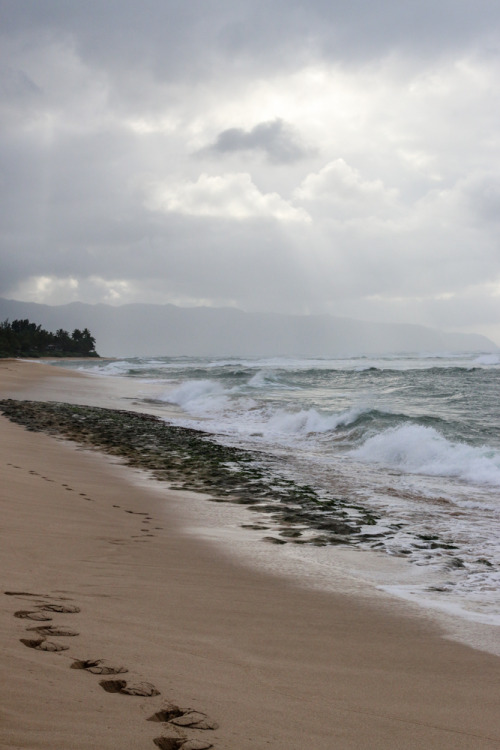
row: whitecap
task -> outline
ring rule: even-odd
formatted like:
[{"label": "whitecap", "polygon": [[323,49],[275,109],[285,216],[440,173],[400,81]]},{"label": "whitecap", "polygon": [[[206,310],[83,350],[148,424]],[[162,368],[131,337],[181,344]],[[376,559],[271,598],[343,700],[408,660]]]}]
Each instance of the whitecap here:
[{"label": "whitecap", "polygon": [[452,477],[479,484],[500,486],[500,453],[487,446],[476,447],[463,443],[449,441],[434,428],[412,424],[407,424],[391,428],[369,438],[359,447],[350,451],[350,455],[358,460],[375,463],[409,473],[435,476]]},{"label": "whitecap", "polygon": [[228,404],[230,394],[230,390],[224,388],[221,384],[216,381],[206,380],[191,380],[183,383],[179,386],[158,396],[158,400],[177,405],[189,413],[199,416],[207,415],[224,409]]},{"label": "whitecap", "polygon": [[474,360],[473,365],[479,365],[494,366],[500,364],[500,354],[489,353],[491,354],[485,354],[481,355]]}]

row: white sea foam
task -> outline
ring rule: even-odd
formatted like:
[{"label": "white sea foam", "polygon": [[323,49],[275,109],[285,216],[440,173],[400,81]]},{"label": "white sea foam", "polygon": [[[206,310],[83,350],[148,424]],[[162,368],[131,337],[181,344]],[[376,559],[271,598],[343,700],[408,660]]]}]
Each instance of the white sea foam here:
[{"label": "white sea foam", "polygon": [[369,438],[359,447],[351,451],[350,455],[359,460],[378,464],[410,473],[435,476],[452,477],[475,483],[500,486],[500,453],[486,446],[476,447],[462,443],[450,442],[433,428],[414,424],[407,424],[386,430]]},{"label": "white sea foam", "polygon": [[191,380],[185,382],[176,388],[159,396],[159,399],[180,406],[187,412],[196,416],[206,416],[222,411],[227,407],[229,402],[230,390],[224,388],[219,382],[210,380]]},{"label": "white sea foam", "polygon": [[126,376],[131,368],[130,362],[125,360],[118,360],[109,362],[97,360],[94,362],[86,362],[83,364],[79,364],[76,369],[83,372],[107,376]]},{"label": "white sea foam", "polygon": [[[313,408],[297,410],[282,408],[274,404],[258,402],[246,394],[248,385],[257,390],[270,387],[267,374],[260,370],[245,385],[225,388],[219,381],[206,379],[186,381],[174,389],[164,392],[157,396],[158,400],[179,406],[192,418],[203,420],[202,426],[227,434],[258,434],[263,438],[273,441],[277,440],[287,444],[293,439],[303,438],[336,430],[338,427],[352,424],[366,409],[354,408],[336,413],[325,413]],[[279,385],[280,391],[284,386]]]},{"label": "white sea foam", "polygon": [[473,362],[474,365],[484,365],[491,366],[500,365],[500,355],[492,353],[490,354],[484,354],[476,358]]}]

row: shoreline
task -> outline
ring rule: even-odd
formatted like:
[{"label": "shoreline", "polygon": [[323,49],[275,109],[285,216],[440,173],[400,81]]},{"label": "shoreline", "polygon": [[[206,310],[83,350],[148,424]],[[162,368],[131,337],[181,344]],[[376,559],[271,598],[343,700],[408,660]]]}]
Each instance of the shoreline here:
[{"label": "shoreline", "polygon": [[[34,431],[71,441],[84,448],[117,458],[128,468],[144,474],[143,485],[148,488],[155,481],[160,492],[166,488],[190,493],[190,505],[197,505],[196,513],[186,513],[186,508],[179,509],[194,535],[209,537],[229,558],[237,556],[249,566],[293,578],[297,586],[337,592],[351,593],[378,601],[386,594],[388,607],[396,606],[394,599],[415,617],[437,621],[447,631],[447,636],[500,657],[498,620],[428,599],[424,602],[404,593],[411,583],[417,586],[430,581],[423,571],[387,554],[364,549],[360,545],[369,535],[367,529],[374,528],[379,539],[377,515],[357,504],[351,507],[348,501],[333,497],[320,499],[312,488],[283,478],[265,466],[259,453],[218,443],[209,433],[169,424],[159,417],[131,411],[53,402],[0,399],[0,411],[13,422]],[[235,506],[243,509],[243,513],[230,513]],[[225,505],[219,512],[213,504]],[[263,545],[275,547],[272,551],[263,549]]]},{"label": "shoreline", "polygon": [[[302,589],[291,580],[245,566],[187,528],[187,517],[195,521],[196,509],[182,515],[188,495],[145,481],[145,477],[107,457],[40,433],[29,432],[1,417],[0,424],[5,489],[2,548],[3,590],[67,597],[81,608],[81,613],[53,616],[58,625],[77,626],[80,636],[53,639],[71,643],[67,651],[48,653],[25,647],[19,640],[34,623],[12,616],[16,610],[29,609],[34,598],[1,595],[0,625],[6,653],[2,700],[4,746],[41,748],[82,748],[129,746],[152,749],[157,736],[184,736],[228,750],[269,746],[275,748],[412,748],[443,750],[499,747],[497,658],[443,638],[439,627],[403,612],[403,606],[387,607],[388,597],[369,602],[358,595]],[[16,361],[0,368],[0,397],[51,399],[50,393],[72,394],[75,399],[113,400],[105,385],[84,375]],[[129,696],[104,692],[97,676],[70,669],[70,659],[106,659],[129,667],[130,681],[151,681],[161,692],[161,696]],[[197,709],[219,725],[217,729],[181,729],[176,725],[145,721],[168,700]]]},{"label": "shoreline", "polygon": [[[464,600],[432,594],[432,586],[438,591],[443,582],[440,572],[412,564],[400,556],[378,551],[371,543],[373,536],[380,542],[381,531],[390,532],[384,523],[380,526],[377,511],[372,511],[369,505],[351,504],[346,493],[334,494],[325,505],[325,492],[318,506],[313,488],[282,480],[278,467],[256,448],[243,448],[234,443],[227,457],[231,463],[231,452],[256,459],[261,472],[257,478],[257,484],[248,484],[245,476],[241,476],[243,487],[237,488],[236,497],[228,497],[234,477],[219,473],[220,466],[212,473],[213,455],[196,461],[196,471],[190,464],[187,478],[182,471],[182,460],[173,485],[199,493],[208,493],[208,500],[224,503],[219,512],[207,499],[197,503],[196,517],[187,518],[186,523],[198,537],[210,538],[220,552],[241,560],[247,565],[295,580],[296,585],[331,591],[354,592],[369,599],[386,601],[384,606],[400,607],[412,616],[436,623],[446,632],[446,637],[500,657],[499,615],[486,612]],[[51,366],[44,363],[31,363],[39,369],[36,390],[23,393],[25,397],[61,402],[70,400],[72,404],[109,409],[132,420],[147,415],[169,425],[168,429],[198,436],[205,446],[213,440],[210,434],[191,427],[173,427],[183,415],[171,411],[166,419],[163,407],[159,412],[155,398],[156,381],[138,381],[126,378]],[[163,480],[167,480],[165,468],[154,454],[132,462],[147,469],[146,484],[151,487],[156,468]],[[433,536],[433,546],[446,548],[447,562],[452,567],[454,553],[447,538]],[[95,448],[109,448],[109,437],[96,436]],[[271,483],[270,503],[259,496],[259,482],[265,494]],[[122,452],[126,463],[130,463],[130,448],[135,449],[128,440],[128,449]],[[215,454],[229,445],[215,440]],[[235,514],[234,501],[244,507],[244,515]],[[326,521],[316,511],[327,506]],[[63,386],[65,373],[70,375],[69,387]],[[122,443],[119,432],[114,428],[116,442]],[[79,379],[77,392],[73,386],[75,375]],[[188,452],[198,453],[198,446],[192,445]],[[236,464],[248,474],[236,455]],[[298,505],[293,495],[296,488],[299,494]],[[48,368],[54,377],[46,377]],[[273,550],[264,549],[272,542]]]}]

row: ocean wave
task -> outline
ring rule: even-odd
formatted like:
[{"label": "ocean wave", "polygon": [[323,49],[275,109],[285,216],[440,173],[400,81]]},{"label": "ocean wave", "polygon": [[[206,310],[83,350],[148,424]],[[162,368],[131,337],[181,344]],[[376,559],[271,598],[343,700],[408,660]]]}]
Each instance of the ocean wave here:
[{"label": "ocean wave", "polygon": [[477,447],[462,443],[449,441],[434,428],[415,424],[407,424],[390,428],[370,437],[360,446],[350,451],[350,455],[359,460],[371,463],[376,463],[408,473],[435,476],[452,477],[473,483],[500,486],[500,452],[486,446]]},{"label": "ocean wave", "polygon": [[342,426],[346,426],[355,422],[359,417],[363,410],[357,409],[353,409],[337,414],[330,415],[322,413],[313,408],[292,412],[281,410],[273,414],[269,419],[266,426],[269,432],[277,434],[290,435],[308,435],[333,431]]},{"label": "ocean wave", "polygon": [[260,388],[272,386],[277,386],[275,375],[273,371],[267,371],[261,369],[256,372],[248,381],[248,386],[255,388]]},{"label": "ocean wave", "polygon": [[84,364],[78,365],[76,369],[82,372],[106,376],[128,377],[130,373],[130,362],[122,360],[107,362],[97,360],[94,362],[87,362]]},{"label": "ocean wave", "polygon": [[296,390],[300,387],[296,385],[287,385],[274,370],[268,370],[260,369],[247,382],[247,387],[258,389],[278,389],[286,391],[289,390]]},{"label": "ocean wave", "polygon": [[177,405],[184,409],[187,412],[199,416],[203,416],[224,410],[229,403],[230,391],[222,386],[219,382],[211,380],[202,379],[186,381],[172,390],[162,394],[157,397],[160,401]]},{"label": "ocean wave", "polygon": [[[240,386],[227,387],[217,380],[200,379],[186,381],[170,390],[159,394],[156,398],[159,402],[174,404],[180,407],[192,417],[204,420],[204,427],[224,432],[253,433],[258,432],[263,437],[274,439],[309,436],[334,431],[341,427],[347,427],[365,419],[369,421],[375,412],[364,407],[353,408],[335,413],[323,412],[313,407],[294,410],[260,402],[247,395],[248,391]],[[269,387],[268,374],[259,370],[247,385],[256,389]],[[210,424],[206,423],[206,418],[210,418]]]},{"label": "ocean wave", "polygon": [[492,353],[490,354],[485,354],[481,355],[474,360],[473,364],[478,365],[484,365],[491,366],[500,365],[500,355]]}]

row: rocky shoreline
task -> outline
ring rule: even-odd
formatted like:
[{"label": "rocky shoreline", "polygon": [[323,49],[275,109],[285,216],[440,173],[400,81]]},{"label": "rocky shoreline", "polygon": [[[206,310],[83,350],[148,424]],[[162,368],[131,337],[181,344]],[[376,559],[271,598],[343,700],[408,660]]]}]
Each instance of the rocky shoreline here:
[{"label": "rocky shoreline", "polygon": [[258,453],[218,443],[214,436],[197,430],[172,425],[155,416],[133,412],[55,402],[24,401],[8,399],[0,401],[0,409],[6,417],[30,430],[74,441],[84,446],[97,449],[120,458],[129,466],[149,471],[155,479],[168,482],[173,489],[201,492],[209,495],[211,501],[237,503],[269,516],[269,524],[260,522],[242,524],[246,528],[271,532],[263,540],[276,544],[294,543],[321,546],[380,540],[378,534],[366,534],[366,526],[376,525],[377,516],[364,507],[349,503],[345,498],[320,496],[312,487],[294,482],[270,470]]}]

